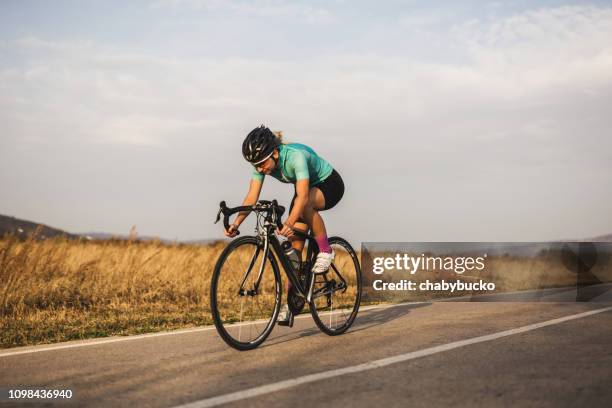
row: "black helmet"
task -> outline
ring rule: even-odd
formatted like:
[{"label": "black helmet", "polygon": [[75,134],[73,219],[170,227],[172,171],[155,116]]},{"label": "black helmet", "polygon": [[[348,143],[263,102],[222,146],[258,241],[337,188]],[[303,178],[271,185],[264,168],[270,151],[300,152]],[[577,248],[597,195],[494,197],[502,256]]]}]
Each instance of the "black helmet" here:
[{"label": "black helmet", "polygon": [[242,152],[245,159],[253,164],[257,164],[270,157],[273,151],[278,145],[277,138],[271,130],[263,125],[261,125],[250,132],[245,139],[242,146]]}]

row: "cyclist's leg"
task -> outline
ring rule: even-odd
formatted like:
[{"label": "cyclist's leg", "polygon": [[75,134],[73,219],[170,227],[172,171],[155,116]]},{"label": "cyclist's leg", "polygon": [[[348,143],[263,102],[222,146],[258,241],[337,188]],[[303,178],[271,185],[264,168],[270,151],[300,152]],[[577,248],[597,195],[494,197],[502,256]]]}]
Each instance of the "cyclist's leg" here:
[{"label": "cyclist's leg", "polygon": [[[325,199],[321,191],[315,187],[311,187],[309,194],[309,199],[305,207],[302,217],[294,224],[294,228],[307,233],[313,224],[317,226],[312,230],[315,237],[325,234],[325,226],[321,217],[318,213],[318,209],[323,209],[325,206]],[[297,236],[293,236],[289,239],[293,248],[297,250],[300,255],[300,259],[306,241],[302,238]],[[294,196],[291,202],[289,213],[290,213],[293,207],[296,196]],[[287,288],[287,294],[291,287],[291,283],[288,281]]]},{"label": "cyclist's leg", "polygon": [[[311,228],[320,249],[325,243],[331,252],[327,238],[325,225],[318,211],[326,209],[326,204],[325,195],[320,189],[315,186],[310,188],[309,195],[309,199],[306,205],[301,218],[295,223],[294,228],[307,232]],[[292,316],[286,305],[282,309],[287,312],[279,317],[279,325],[292,326]],[[290,240],[292,247],[297,250],[300,256],[305,244],[304,240],[294,235]],[[331,208],[338,201],[342,194],[343,190],[342,185],[342,192],[331,199],[332,203],[327,208]],[[295,193],[290,206],[289,214],[291,213],[296,197]],[[291,284],[288,280],[287,286],[288,295],[291,288]]]},{"label": "cyclist's leg", "polygon": [[[323,181],[309,189],[309,197],[302,216],[294,226],[294,227],[303,231],[311,229],[315,238],[323,236],[327,234],[324,222],[319,213],[321,211],[332,208],[340,201],[344,193],[344,183],[338,172],[334,169],[330,175]],[[304,241],[295,237],[291,240],[294,247],[300,254],[304,246]],[[296,193],[294,190],[294,195],[291,202],[289,213],[291,213],[296,197]]]},{"label": "cyclist's leg", "polygon": [[[297,236],[293,236],[287,239],[291,242],[292,247],[298,252],[300,259],[302,259],[302,252],[305,245],[305,240]],[[297,229],[307,234],[309,227],[301,216],[294,225],[294,229]],[[297,194],[294,190],[294,195],[290,204],[289,210],[289,214],[291,214]],[[287,280],[286,290],[287,295],[292,286],[291,282]]]},{"label": "cyclist's leg", "polygon": [[[344,183],[341,177],[334,169],[332,174],[322,182],[309,188],[309,198],[304,209],[301,220],[293,226],[299,229],[307,231],[311,229],[321,252],[330,254],[332,251],[328,241],[326,228],[320,212],[334,207],[341,199],[344,193]],[[301,255],[304,245],[304,240],[294,236],[291,240],[293,246]],[[296,198],[295,192],[290,207],[290,213]]]},{"label": "cyclist's leg", "polygon": [[326,234],[325,224],[319,212],[325,209],[325,198],[321,190],[315,186],[310,188],[309,195],[309,199],[304,209],[302,218],[310,229],[312,229],[313,235],[316,237],[322,234]]},{"label": "cyclist's leg", "polygon": [[[278,324],[281,326],[285,326],[292,327],[294,317],[288,305],[290,301],[291,291],[292,286],[291,282],[287,279],[286,283],[287,303],[282,306],[278,319]],[[297,236],[293,236],[287,239],[291,242],[292,247],[298,252],[300,259],[302,258],[302,251],[305,244],[305,240]],[[309,227],[301,216],[294,225],[294,229],[299,229],[307,234]],[[296,197],[296,193],[295,192],[289,208],[289,214],[292,211]]]},{"label": "cyclist's leg", "polygon": [[[306,215],[307,211],[309,214],[313,211],[323,210],[325,207],[325,198],[321,190],[315,187],[311,187],[309,193],[309,199],[304,210],[303,214],[294,225],[294,228],[306,233],[311,229],[313,215],[315,218],[314,222],[317,226],[317,232],[321,232],[321,227],[325,232],[325,227],[322,218],[318,215],[311,214],[308,218]],[[295,249],[301,254],[305,243],[304,239],[297,236],[294,236],[289,239]],[[291,213],[296,197],[295,193],[290,206],[289,213]]]},{"label": "cyclist's leg", "polygon": [[325,209],[325,198],[323,192],[317,187],[310,188],[311,199],[304,210],[304,219],[308,222],[312,229],[312,233],[318,246],[318,251],[315,262],[311,267],[311,271],[316,274],[321,273],[325,273],[329,268],[334,259],[335,254],[330,245],[327,235],[326,227],[320,212]]},{"label": "cyclist's leg", "polygon": [[[303,250],[306,241],[302,238],[297,236],[293,236],[288,239],[291,243],[293,248],[297,250],[300,255]],[[294,229],[307,233],[309,229],[309,227],[302,217],[294,224]]]},{"label": "cyclist's leg", "polygon": [[310,188],[309,199],[304,209],[303,218],[306,223],[310,228],[320,247],[321,245],[320,238],[327,235],[325,224],[319,212],[325,209],[325,198],[322,191],[315,186]]},{"label": "cyclist's leg", "polygon": [[304,218],[311,227],[314,236],[319,248],[319,253],[313,271],[318,273],[323,272],[328,268],[334,257],[334,253],[329,243],[326,228],[322,218],[320,212],[334,207],[340,200],[344,193],[344,184],[339,174],[334,170],[331,175],[322,182],[310,188],[309,202],[304,211]]},{"label": "cyclist's leg", "polygon": [[[293,248],[301,255],[305,243],[304,239],[297,236],[293,236],[288,239],[291,243]],[[309,227],[304,220],[301,216],[294,225],[294,229],[297,229],[305,233],[309,232],[308,231]],[[297,194],[295,191],[294,195],[290,204],[289,211],[289,215],[292,211]]]},{"label": "cyclist's leg", "polygon": [[313,235],[316,237],[326,233],[325,225],[318,212],[333,208],[340,201],[344,194],[344,183],[338,172],[334,169],[328,178],[316,185],[310,188],[309,206],[313,209],[312,220],[305,214],[306,220],[313,229]]}]

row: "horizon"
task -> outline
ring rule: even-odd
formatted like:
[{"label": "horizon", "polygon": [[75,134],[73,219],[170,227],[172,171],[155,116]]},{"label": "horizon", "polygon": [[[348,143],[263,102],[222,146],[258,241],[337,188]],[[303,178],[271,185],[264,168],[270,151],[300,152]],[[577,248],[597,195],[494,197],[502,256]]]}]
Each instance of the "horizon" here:
[{"label": "horizon", "polygon": [[[46,227],[71,235],[75,235],[81,237],[99,239],[105,240],[111,238],[125,239],[130,238],[131,230],[124,232],[90,231],[79,232],[77,231],[68,231],[62,228],[33,220],[26,220],[12,215],[0,214],[2,216],[12,218],[21,221],[30,222],[37,225]],[[204,237],[186,240],[180,240],[176,238],[171,238],[155,235],[143,235],[139,234],[136,228],[134,239],[147,241],[152,240],[158,240],[165,243],[174,242],[187,244],[192,243],[209,243],[219,241],[230,241],[235,238],[229,238],[224,236],[215,238],[208,238]],[[571,238],[562,238],[550,239],[542,241],[510,241],[515,243],[554,242],[578,242],[604,239],[604,242],[612,242],[612,232],[607,234],[595,235],[579,238],[575,237]],[[465,243],[477,243],[483,241],[455,241]],[[93,235],[99,235],[106,236],[103,238],[90,237]],[[431,242],[451,242],[449,241],[428,241]],[[409,241],[394,241],[397,242],[411,242]],[[361,245],[363,242],[354,243]],[[138,227],[134,224],[133,227]]]}]

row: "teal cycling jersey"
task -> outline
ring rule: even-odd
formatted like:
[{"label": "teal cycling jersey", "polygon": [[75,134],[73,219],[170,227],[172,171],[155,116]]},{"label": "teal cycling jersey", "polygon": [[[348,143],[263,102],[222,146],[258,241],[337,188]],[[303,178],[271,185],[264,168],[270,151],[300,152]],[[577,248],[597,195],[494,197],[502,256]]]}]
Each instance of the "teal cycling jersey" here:
[{"label": "teal cycling jersey", "polygon": [[[299,180],[305,179],[309,179],[309,185],[313,186],[325,180],[333,172],[333,167],[325,160],[316,154],[314,150],[305,145],[297,143],[290,143],[278,145],[279,157],[277,165],[272,171],[270,175],[282,182],[287,183],[294,183]],[[265,175],[254,169],[252,175],[252,179],[263,181]]]}]

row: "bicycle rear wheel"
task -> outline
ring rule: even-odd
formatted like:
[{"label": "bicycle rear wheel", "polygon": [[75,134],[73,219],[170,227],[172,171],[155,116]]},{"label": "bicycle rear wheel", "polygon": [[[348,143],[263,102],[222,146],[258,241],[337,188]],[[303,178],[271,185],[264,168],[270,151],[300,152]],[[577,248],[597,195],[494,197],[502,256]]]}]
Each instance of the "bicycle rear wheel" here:
[{"label": "bicycle rear wheel", "polygon": [[317,275],[313,292],[313,298],[310,304],[310,310],[314,320],[320,330],[329,335],[338,335],[344,333],[353,323],[356,317],[360,303],[362,287],[361,271],[357,254],[347,241],[339,237],[330,237],[329,243],[335,253],[334,261],[326,273]]},{"label": "bicycle rear wheel", "polygon": [[270,251],[261,275],[260,271],[264,256],[263,244],[255,236],[245,236],[232,241],[221,254],[216,264],[212,278],[210,299],[213,319],[218,332],[225,342],[232,347],[241,350],[247,350],[255,348],[265,340],[272,330],[279,313],[282,287],[278,265]]}]

